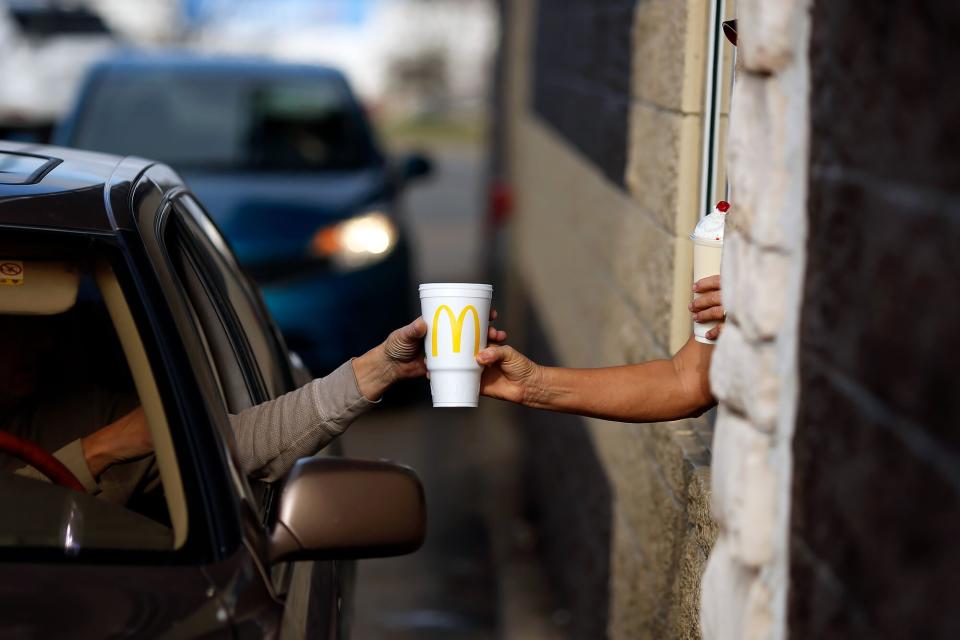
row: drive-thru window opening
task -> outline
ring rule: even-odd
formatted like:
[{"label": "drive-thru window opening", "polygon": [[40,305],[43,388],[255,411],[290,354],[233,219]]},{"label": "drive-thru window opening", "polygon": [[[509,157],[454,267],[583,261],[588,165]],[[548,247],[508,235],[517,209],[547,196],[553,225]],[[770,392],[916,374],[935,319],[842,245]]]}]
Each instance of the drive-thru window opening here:
[{"label": "drive-thru window opening", "polygon": [[736,49],[725,35],[724,24],[732,21],[725,20],[734,3],[725,0],[714,0],[710,7],[707,53],[704,77],[703,136],[701,178],[699,205],[700,217],[710,213],[718,200],[730,200],[730,190],[726,172],[725,142],[726,137],[721,124],[721,115],[728,111],[730,97],[735,77]]}]

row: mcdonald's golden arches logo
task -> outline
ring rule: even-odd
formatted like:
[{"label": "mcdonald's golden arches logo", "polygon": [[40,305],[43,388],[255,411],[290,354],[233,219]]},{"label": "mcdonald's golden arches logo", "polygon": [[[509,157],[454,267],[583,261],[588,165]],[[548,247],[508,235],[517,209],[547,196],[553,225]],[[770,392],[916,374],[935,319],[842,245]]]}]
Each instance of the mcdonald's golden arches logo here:
[{"label": "mcdonald's golden arches logo", "polygon": [[480,320],[478,312],[474,306],[470,305],[465,306],[457,318],[450,306],[442,305],[437,308],[433,318],[431,348],[433,357],[438,357],[438,323],[440,319],[441,313],[445,311],[450,323],[452,334],[452,347],[453,353],[460,353],[463,325],[468,312],[472,312],[474,327],[474,356],[480,351]]}]

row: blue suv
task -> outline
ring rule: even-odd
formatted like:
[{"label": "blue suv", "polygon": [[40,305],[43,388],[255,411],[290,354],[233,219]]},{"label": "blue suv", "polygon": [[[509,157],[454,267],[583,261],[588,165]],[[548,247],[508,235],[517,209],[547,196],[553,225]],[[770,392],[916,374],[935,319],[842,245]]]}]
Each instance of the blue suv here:
[{"label": "blue suv", "polygon": [[91,70],[73,108],[53,136],[56,144],[122,155],[148,156],[174,167],[206,205],[246,270],[257,282],[290,347],[316,374],[329,371],[347,358],[374,346],[386,333],[412,318],[409,242],[397,207],[400,194],[411,180],[431,173],[430,161],[417,155],[391,161],[378,146],[368,120],[343,75],[332,68],[246,59],[212,58],[186,54],[128,54],[101,62]]}]

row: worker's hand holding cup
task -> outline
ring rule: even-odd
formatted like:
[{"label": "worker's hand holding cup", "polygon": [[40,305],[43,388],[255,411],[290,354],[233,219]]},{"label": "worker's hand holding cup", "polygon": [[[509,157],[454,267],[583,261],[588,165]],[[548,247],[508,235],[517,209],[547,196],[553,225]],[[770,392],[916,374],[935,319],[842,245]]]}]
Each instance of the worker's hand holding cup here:
[{"label": "worker's hand holding cup", "polygon": [[477,407],[482,367],[476,362],[476,354],[487,346],[492,290],[492,285],[461,283],[428,283],[419,286],[423,318],[428,327],[424,345],[434,407]]}]

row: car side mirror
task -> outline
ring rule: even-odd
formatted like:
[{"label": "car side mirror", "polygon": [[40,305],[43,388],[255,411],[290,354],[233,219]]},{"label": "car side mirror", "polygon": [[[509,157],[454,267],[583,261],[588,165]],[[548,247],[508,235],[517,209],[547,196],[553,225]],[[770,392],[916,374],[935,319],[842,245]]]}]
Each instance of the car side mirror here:
[{"label": "car side mirror", "polygon": [[305,560],[355,559],[403,555],[417,550],[424,542],[426,526],[426,507],[423,489],[418,477],[412,469],[387,462],[336,458],[306,458],[297,462],[289,474],[279,502],[277,522],[271,536],[270,553],[272,561]]},{"label": "car side mirror", "polygon": [[427,157],[418,153],[410,153],[403,161],[401,167],[401,173],[403,181],[406,182],[431,175],[433,171],[433,162]]}]

